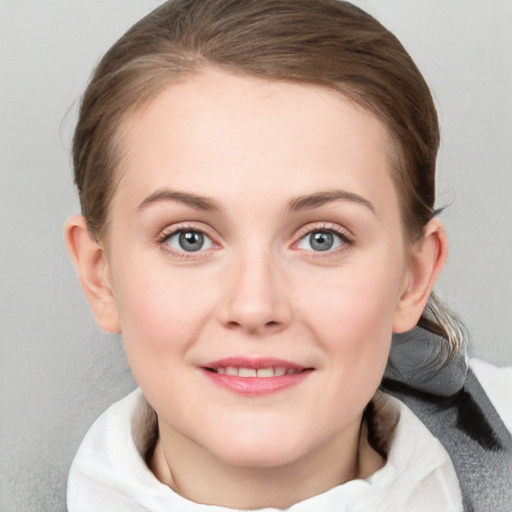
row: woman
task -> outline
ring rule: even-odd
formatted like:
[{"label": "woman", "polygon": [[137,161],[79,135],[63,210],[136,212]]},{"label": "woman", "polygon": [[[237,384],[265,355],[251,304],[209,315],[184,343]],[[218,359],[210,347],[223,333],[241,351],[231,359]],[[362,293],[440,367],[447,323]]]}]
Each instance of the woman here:
[{"label": "woman", "polygon": [[66,242],[99,325],[108,332],[122,332],[127,357],[140,389],[108,410],[94,425],[83,442],[70,473],[68,500],[69,510],[202,510],[284,508],[297,510],[509,510],[512,442],[501,420],[465,363],[460,330],[431,293],[447,256],[446,231],[435,217],[435,163],[439,140],[437,117],[427,84],[399,42],[375,20],[349,3],[332,0],[179,0],[167,2],[138,23],[113,46],[100,63],[85,94],[74,140],[74,165],[83,214],[67,221]]}]

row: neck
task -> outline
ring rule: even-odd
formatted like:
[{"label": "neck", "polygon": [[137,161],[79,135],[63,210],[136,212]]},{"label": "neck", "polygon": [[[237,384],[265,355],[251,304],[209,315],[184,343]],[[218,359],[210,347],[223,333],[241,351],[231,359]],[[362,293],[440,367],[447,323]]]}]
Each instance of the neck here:
[{"label": "neck", "polygon": [[298,460],[276,467],[252,467],[229,464],[219,459],[176,432],[167,432],[162,430],[150,462],[150,468],[159,480],[187,499],[200,503],[241,509],[276,508],[285,508],[353,479],[366,478],[384,465],[384,459],[369,445],[366,425],[359,422],[326,446],[322,446]]}]

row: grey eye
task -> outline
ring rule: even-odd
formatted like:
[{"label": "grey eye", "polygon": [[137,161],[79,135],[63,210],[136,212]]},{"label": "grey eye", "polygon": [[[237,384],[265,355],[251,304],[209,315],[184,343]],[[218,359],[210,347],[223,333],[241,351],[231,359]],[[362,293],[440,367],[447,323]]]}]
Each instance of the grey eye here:
[{"label": "grey eye", "polygon": [[320,231],[311,232],[301,239],[298,245],[301,249],[311,250],[317,252],[321,252],[331,250],[341,246],[344,242],[340,236],[330,231]]},{"label": "grey eye", "polygon": [[200,231],[192,230],[179,230],[167,239],[167,244],[176,250],[187,252],[196,252],[202,250],[207,249],[212,247],[212,242],[210,238]]}]

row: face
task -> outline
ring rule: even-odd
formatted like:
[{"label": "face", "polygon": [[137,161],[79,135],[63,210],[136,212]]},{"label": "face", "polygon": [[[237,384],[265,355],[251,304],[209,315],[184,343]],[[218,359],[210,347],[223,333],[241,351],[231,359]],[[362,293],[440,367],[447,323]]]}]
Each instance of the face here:
[{"label": "face", "polygon": [[234,464],[259,467],[288,464],[318,450],[344,442],[359,429],[362,412],[378,386],[385,367],[400,300],[408,286],[409,274],[398,200],[390,175],[387,133],[379,121],[338,94],[322,88],[234,76],[211,70],[167,89],[141,111],[127,119],[122,128],[125,152],[121,170],[122,178],[111,205],[108,247],[108,281],[113,291],[116,313],[133,375],[158,414],[162,436],[179,439],[217,459]]}]

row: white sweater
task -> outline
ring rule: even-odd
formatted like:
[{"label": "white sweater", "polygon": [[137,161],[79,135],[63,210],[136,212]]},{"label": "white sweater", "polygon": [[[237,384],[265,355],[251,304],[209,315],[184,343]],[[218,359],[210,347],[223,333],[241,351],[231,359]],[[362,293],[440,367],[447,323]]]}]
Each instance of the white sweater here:
[{"label": "white sweater", "polygon": [[[68,485],[68,512],[228,512],[234,509],[198,504],[182,497],[158,480],[148,468],[133,438],[145,434],[137,431],[145,423],[137,420],[145,413],[146,403],[141,391],[137,390],[112,406],[98,418],[84,438],[70,470]],[[386,399],[398,411],[400,418],[393,435],[385,466],[366,479],[350,481],[298,503],[286,510],[293,512],[357,512],[441,512],[462,511],[461,495],[456,474],[449,456],[444,448],[405,404],[396,399],[386,395]],[[506,425],[512,432],[512,403],[507,395],[512,383],[512,369],[499,369],[485,363],[475,361],[471,365]],[[278,510],[268,508],[261,511],[268,512]]]}]

